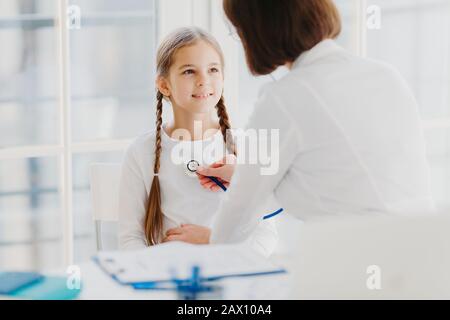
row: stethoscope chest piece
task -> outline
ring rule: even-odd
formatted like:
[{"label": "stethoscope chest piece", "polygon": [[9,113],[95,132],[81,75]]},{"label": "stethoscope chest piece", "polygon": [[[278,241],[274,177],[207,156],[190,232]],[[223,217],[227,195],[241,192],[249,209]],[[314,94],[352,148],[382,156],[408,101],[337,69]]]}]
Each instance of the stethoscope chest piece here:
[{"label": "stethoscope chest piece", "polygon": [[186,165],[186,174],[189,176],[194,177],[198,176],[196,174],[197,169],[200,165],[200,163],[196,160],[190,160]]}]

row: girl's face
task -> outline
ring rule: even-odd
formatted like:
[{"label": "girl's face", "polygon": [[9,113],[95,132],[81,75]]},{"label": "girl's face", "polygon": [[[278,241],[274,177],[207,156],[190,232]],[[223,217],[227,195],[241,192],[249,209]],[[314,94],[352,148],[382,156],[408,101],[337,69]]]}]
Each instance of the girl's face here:
[{"label": "girl's face", "polygon": [[178,107],[192,113],[208,113],[216,106],[222,94],[223,88],[223,76],[221,60],[218,52],[210,45],[206,42],[201,40],[190,46],[183,47],[177,51],[174,57],[173,63],[169,71],[168,79],[160,79],[158,85],[160,90],[165,96],[169,96],[174,108]]}]

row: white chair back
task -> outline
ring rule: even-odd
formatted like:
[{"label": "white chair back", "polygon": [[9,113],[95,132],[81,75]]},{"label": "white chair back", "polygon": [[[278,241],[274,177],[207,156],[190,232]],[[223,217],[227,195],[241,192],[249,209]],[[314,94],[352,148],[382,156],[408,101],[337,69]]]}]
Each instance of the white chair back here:
[{"label": "white chair back", "polygon": [[93,211],[93,217],[96,227],[96,232],[97,250],[103,250],[102,235],[102,222],[118,222],[118,203],[119,187],[121,168],[121,164],[111,163],[94,163],[89,166],[90,186]]}]

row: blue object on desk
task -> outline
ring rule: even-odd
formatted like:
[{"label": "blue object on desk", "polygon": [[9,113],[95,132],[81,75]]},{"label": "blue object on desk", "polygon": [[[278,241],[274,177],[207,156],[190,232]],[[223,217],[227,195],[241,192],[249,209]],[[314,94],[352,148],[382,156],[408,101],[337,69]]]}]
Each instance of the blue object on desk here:
[{"label": "blue object on desk", "polygon": [[43,280],[44,277],[40,274],[33,272],[2,272],[0,275],[0,295],[9,295],[21,289],[25,288],[38,282]]},{"label": "blue object on desk", "polygon": [[[147,282],[141,282],[129,283],[134,289],[139,290],[174,290],[173,283],[179,284],[186,283],[192,280],[188,279],[178,279],[174,276],[171,280],[162,280]],[[216,282],[216,281],[228,278],[235,277],[264,276],[267,275],[282,274],[286,273],[286,270],[282,269],[277,270],[264,272],[250,273],[234,274],[222,275],[218,276],[200,277],[200,282]],[[116,282],[117,280],[113,275],[112,277]]]},{"label": "blue object on desk", "polygon": [[223,298],[223,287],[216,284],[207,283],[210,281],[204,281],[200,276],[200,266],[193,266],[192,271],[192,275],[190,279],[183,281],[175,280],[178,297],[179,299],[188,300],[209,299],[207,300],[213,299],[217,300]]},{"label": "blue object on desk", "polygon": [[11,296],[23,299],[40,300],[69,300],[74,299],[78,296],[82,289],[69,289],[67,286],[67,279],[64,277],[44,277],[44,279],[40,282],[35,285],[30,286],[16,292]]},{"label": "blue object on desk", "polygon": [[13,298],[35,300],[67,300],[76,298],[82,289],[69,289],[67,286],[67,279],[64,277],[60,277],[44,276],[38,273],[32,272],[4,272],[0,274],[0,295],[5,295]]},{"label": "blue object on desk", "polygon": [[134,289],[151,290],[176,291],[179,299],[186,300],[211,299],[222,299],[223,289],[217,282],[219,278],[212,280],[200,277],[200,266],[193,266],[191,277],[187,279],[177,279],[174,273],[172,281],[165,281],[149,283],[137,283],[132,285]]}]

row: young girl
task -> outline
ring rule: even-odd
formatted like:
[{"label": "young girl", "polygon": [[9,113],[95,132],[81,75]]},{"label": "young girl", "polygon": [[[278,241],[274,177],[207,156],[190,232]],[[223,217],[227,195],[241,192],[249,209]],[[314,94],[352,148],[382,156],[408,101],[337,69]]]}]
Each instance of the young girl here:
[{"label": "young girl", "polygon": [[[208,239],[198,239],[196,230],[209,228],[220,201],[226,193],[216,193],[202,188],[195,176],[189,173],[186,162],[190,157],[201,165],[208,165],[222,158],[224,154],[217,154],[215,158],[206,158],[204,151],[213,147],[217,150],[227,150],[227,154],[235,154],[234,145],[231,136],[225,133],[231,128],[223,98],[224,60],[219,44],[212,36],[197,28],[181,28],[169,35],[160,45],[157,55],[157,80],[156,131],[152,131],[137,137],[127,149],[122,168],[119,202],[119,246],[123,249],[131,249],[154,245],[168,241],[184,241],[192,243],[208,243]],[[264,220],[248,240],[261,254],[268,255],[274,250],[277,240],[276,230],[272,220]],[[162,124],[163,99],[171,104],[173,115],[173,122],[169,124]],[[175,156],[181,149],[184,156],[182,161]],[[185,133],[184,140],[180,140],[180,129]],[[254,210],[271,211],[263,206]],[[216,111],[218,122],[213,116]]]}]

